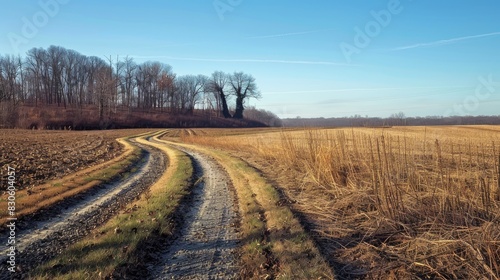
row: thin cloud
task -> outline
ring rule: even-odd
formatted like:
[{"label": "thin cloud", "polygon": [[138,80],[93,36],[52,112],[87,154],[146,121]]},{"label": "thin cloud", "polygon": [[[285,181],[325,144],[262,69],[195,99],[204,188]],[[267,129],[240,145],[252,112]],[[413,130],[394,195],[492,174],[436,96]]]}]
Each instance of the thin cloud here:
[{"label": "thin cloud", "polygon": [[302,35],[317,33],[330,30],[332,29],[323,29],[321,30],[306,31],[300,32],[285,33],[279,34],[267,35],[259,36],[255,36],[247,37],[247,39],[257,39],[274,38],[291,36]]},{"label": "thin cloud", "polygon": [[129,56],[138,59],[161,59],[176,60],[189,61],[212,62],[227,62],[250,63],[266,63],[289,64],[296,64],[319,65],[344,66],[353,66],[352,64],[340,63],[333,62],[327,61],[318,61],[296,60],[286,60],[264,59],[230,59],[208,58],[204,58],[182,57],[160,56]]},{"label": "thin cloud", "polygon": [[361,91],[359,92],[370,91],[377,91],[400,90],[407,90],[430,89],[464,89],[469,88],[464,86],[446,86],[448,87],[442,86],[444,87],[405,87],[371,88],[350,88],[342,89],[320,90],[298,91],[290,91],[270,92],[266,92],[266,94],[303,94],[320,93],[341,92],[354,92]]},{"label": "thin cloud", "polygon": [[489,33],[476,35],[460,37],[456,38],[441,40],[435,41],[433,42],[421,43],[405,46],[395,48],[391,49],[393,51],[397,51],[411,49],[425,47],[441,46],[442,45],[455,43],[461,41],[469,40],[473,39],[500,35],[500,32],[492,32],[494,33]]}]

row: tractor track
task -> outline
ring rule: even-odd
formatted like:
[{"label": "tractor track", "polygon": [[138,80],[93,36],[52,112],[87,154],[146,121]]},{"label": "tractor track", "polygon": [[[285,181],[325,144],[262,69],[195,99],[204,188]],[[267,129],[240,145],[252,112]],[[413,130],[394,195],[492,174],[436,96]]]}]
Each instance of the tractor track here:
[{"label": "tractor track", "polygon": [[177,239],[172,242],[161,255],[159,263],[151,266],[152,279],[236,279],[239,271],[237,252],[239,244],[238,226],[239,220],[234,191],[229,177],[222,167],[217,164],[215,160],[204,154],[178,146],[173,146],[189,155],[195,168],[195,174],[200,180],[193,186],[190,202],[183,204],[183,221]]},{"label": "tractor track", "polygon": [[[2,242],[0,248],[1,255],[0,260],[0,279],[24,279],[28,277],[29,271],[38,265],[49,260],[61,252],[68,246],[90,234],[92,230],[103,224],[118,213],[126,205],[132,202],[153,184],[165,171],[167,164],[167,156],[156,148],[130,141],[143,150],[142,157],[134,166],[139,169],[126,178],[122,178],[110,183],[100,185],[87,192],[68,199],[48,209],[42,210],[31,218],[26,218],[16,224],[16,265],[19,271],[12,274],[7,270],[6,242]],[[0,240],[7,240],[8,231],[0,233]]]}]

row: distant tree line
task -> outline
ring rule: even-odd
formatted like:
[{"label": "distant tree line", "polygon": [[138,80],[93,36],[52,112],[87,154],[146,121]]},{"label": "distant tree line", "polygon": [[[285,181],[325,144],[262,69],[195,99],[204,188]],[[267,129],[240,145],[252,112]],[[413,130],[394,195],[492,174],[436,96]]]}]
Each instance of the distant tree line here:
[{"label": "distant tree line", "polygon": [[[228,73],[217,71],[210,76],[200,75],[189,75],[179,76],[174,73],[170,65],[158,62],[145,62],[138,65],[130,56],[122,59],[109,57],[105,59],[93,56],[85,56],[73,50],[51,45],[48,49],[34,48],[28,51],[25,57],[8,55],[0,56],[0,102],[2,113],[2,121],[8,119],[10,110],[14,110],[18,105],[41,106],[49,105],[66,108],[82,108],[86,106],[95,106],[98,110],[101,119],[118,108],[131,110],[138,109],[165,112],[176,114],[192,114],[196,109],[209,110],[225,118],[242,119],[246,101],[250,98],[261,98],[254,76],[242,72]],[[234,114],[231,114],[228,103],[234,101]]]},{"label": "distant tree line", "polygon": [[402,113],[396,113],[387,118],[373,117],[355,115],[350,117],[328,118],[298,118],[281,119],[283,126],[288,127],[379,127],[402,126],[419,126],[450,125],[500,125],[500,116],[450,116],[446,117],[440,116],[414,117],[407,117]]},{"label": "distant tree line", "polygon": [[283,125],[282,121],[277,115],[270,111],[261,109],[257,109],[254,107],[250,107],[246,108],[245,113],[246,118],[260,122],[270,127],[282,127]]}]

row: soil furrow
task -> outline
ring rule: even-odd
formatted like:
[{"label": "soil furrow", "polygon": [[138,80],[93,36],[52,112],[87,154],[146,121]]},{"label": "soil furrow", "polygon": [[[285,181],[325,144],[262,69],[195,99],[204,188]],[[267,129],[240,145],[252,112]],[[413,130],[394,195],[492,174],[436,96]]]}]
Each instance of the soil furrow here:
[{"label": "soil furrow", "polygon": [[[45,216],[36,214],[36,219],[22,221],[18,227],[16,237],[18,242],[16,245],[18,250],[16,259],[19,263],[20,272],[16,274],[16,278],[25,278],[29,270],[55,256],[69,245],[89,234],[94,229],[116,215],[121,208],[135,199],[156,181],[165,170],[167,160],[165,155],[157,149],[137,143],[133,143],[145,151],[143,160],[137,166],[138,170],[126,178],[122,179],[110,184],[103,185],[84,195],[71,199],[71,205],[63,203],[45,212],[50,214]],[[9,279],[9,273],[5,270],[7,266],[1,266],[0,271],[0,279]],[[0,240],[7,240],[6,232],[0,235]],[[2,244],[0,249],[3,253],[7,248]],[[1,263],[5,263],[6,259],[4,257],[0,259]]]},{"label": "soil furrow", "polygon": [[162,265],[152,273],[155,279],[231,279],[237,278],[238,270],[238,261],[236,255],[238,244],[237,223],[238,217],[234,202],[234,195],[229,177],[215,161],[204,155],[193,151],[179,148],[191,156],[195,166],[196,174],[202,179],[194,186],[191,203],[185,206],[186,212],[179,237],[167,248],[162,257]]}]

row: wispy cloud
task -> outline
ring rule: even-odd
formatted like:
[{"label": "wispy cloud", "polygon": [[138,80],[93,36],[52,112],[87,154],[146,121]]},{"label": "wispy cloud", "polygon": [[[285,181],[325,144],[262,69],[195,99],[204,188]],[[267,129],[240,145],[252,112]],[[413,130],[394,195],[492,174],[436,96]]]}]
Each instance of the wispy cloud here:
[{"label": "wispy cloud", "polygon": [[475,35],[461,37],[449,39],[440,40],[431,42],[414,44],[412,45],[404,46],[391,49],[393,51],[397,51],[411,49],[425,47],[442,46],[440,45],[450,44],[462,41],[480,38],[500,35],[500,32],[492,32],[494,33],[490,33]]},{"label": "wispy cloud", "polygon": [[321,30],[317,30],[298,32],[286,33],[269,35],[255,36],[247,37],[247,39],[257,39],[274,38],[291,36],[302,35],[317,33],[327,31],[333,30],[331,29],[323,29]]},{"label": "wispy cloud", "polygon": [[266,63],[289,64],[296,64],[319,65],[344,66],[355,66],[355,65],[344,63],[339,63],[328,61],[320,61],[298,60],[288,60],[266,59],[230,59],[208,58],[181,57],[163,56],[145,56],[131,55],[129,56],[138,59],[161,59],[172,60],[189,61],[212,62],[222,62],[235,63],[233,62],[242,63]]},{"label": "wispy cloud", "polygon": [[467,89],[470,87],[460,86],[439,86],[441,87],[435,86],[437,87],[397,87],[375,88],[347,88],[341,89],[319,90],[295,91],[290,91],[270,92],[266,92],[266,94],[305,94],[322,93],[345,92],[355,92],[378,91],[382,91],[405,90],[428,90],[451,89]]}]

